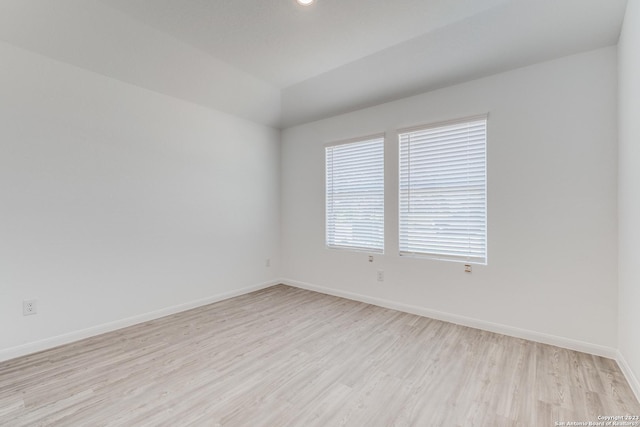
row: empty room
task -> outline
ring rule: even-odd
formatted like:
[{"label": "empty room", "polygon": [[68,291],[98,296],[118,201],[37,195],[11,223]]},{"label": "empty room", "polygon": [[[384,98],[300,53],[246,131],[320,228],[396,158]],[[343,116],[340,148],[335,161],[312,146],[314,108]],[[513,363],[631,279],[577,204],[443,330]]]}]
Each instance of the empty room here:
[{"label": "empty room", "polygon": [[0,426],[533,426],[640,426],[640,0],[0,0]]}]

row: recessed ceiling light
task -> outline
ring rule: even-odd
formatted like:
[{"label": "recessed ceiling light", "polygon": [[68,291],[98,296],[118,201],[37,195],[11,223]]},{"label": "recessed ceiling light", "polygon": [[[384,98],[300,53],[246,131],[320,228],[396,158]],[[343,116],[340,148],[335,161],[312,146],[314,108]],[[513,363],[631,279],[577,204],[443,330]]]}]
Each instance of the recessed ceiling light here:
[{"label": "recessed ceiling light", "polygon": [[296,0],[298,4],[305,6],[311,5],[314,1],[315,0]]}]

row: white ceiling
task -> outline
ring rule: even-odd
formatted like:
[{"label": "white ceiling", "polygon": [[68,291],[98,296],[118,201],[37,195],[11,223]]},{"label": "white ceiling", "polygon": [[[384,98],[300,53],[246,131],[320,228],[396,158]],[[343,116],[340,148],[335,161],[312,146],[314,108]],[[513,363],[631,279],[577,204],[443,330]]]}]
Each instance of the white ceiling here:
[{"label": "white ceiling", "polygon": [[544,61],[617,43],[627,0],[318,0],[311,7],[301,7],[291,0],[0,0],[0,40],[113,78],[271,126],[286,127]]},{"label": "white ceiling", "polygon": [[282,90],[282,125],[286,127],[390,101],[545,61],[616,44],[619,36],[627,0],[522,0],[511,1],[401,43],[289,87]]},{"label": "white ceiling", "polygon": [[472,16],[510,0],[319,0],[312,6],[299,6],[295,0],[101,0],[105,3],[179,39],[183,40],[280,88],[284,88],[426,33]]},{"label": "white ceiling", "polygon": [[313,6],[301,7],[293,0],[101,0],[106,4],[265,81],[282,90],[282,126],[289,126],[490,74],[617,43],[627,0],[317,0]]}]

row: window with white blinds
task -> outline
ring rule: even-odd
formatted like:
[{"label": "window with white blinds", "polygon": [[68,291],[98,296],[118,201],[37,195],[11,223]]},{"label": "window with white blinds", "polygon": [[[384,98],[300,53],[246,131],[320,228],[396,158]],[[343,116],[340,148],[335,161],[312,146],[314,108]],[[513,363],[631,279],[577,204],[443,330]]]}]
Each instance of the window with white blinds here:
[{"label": "window with white blinds", "polygon": [[487,116],[482,116],[400,132],[399,245],[401,255],[422,255],[434,258],[487,264],[486,159],[486,134]]},{"label": "window with white blinds", "polygon": [[384,135],[351,142],[340,143],[326,147],[326,245],[331,248],[344,248],[383,253],[384,246]]}]

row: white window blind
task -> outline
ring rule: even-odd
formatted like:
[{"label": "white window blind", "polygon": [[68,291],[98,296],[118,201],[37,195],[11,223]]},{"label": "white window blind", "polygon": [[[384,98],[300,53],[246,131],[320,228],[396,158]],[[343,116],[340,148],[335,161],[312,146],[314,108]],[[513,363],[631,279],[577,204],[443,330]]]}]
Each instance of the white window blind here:
[{"label": "white window blind", "polygon": [[326,245],[331,248],[347,248],[382,253],[384,248],[384,135],[353,142],[343,143],[326,147]]},{"label": "white window blind", "polygon": [[456,260],[486,264],[487,259],[486,222],[487,218],[486,199],[486,116],[399,132],[400,143],[399,244],[401,255],[419,254],[438,259]]}]

